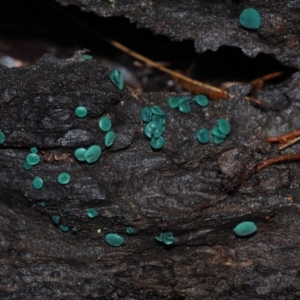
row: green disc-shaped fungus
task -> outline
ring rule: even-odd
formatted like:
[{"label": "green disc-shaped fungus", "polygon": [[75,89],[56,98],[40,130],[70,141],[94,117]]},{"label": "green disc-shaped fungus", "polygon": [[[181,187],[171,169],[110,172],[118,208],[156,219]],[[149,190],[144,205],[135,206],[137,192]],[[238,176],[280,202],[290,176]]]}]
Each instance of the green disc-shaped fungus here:
[{"label": "green disc-shaped fungus", "polygon": [[113,84],[119,88],[119,90],[123,90],[124,88],[124,80],[122,74],[119,70],[116,70],[112,71],[109,75],[109,76]]},{"label": "green disc-shaped fungus", "polygon": [[165,245],[170,245],[174,244],[174,237],[172,233],[171,232],[167,232],[163,234],[163,241]]},{"label": "green disc-shaped fungus", "polygon": [[93,208],[88,208],[87,210],[87,214],[89,218],[94,218],[98,215],[97,211]]},{"label": "green disc-shaped fungus", "polygon": [[250,235],[256,232],[257,231],[257,227],[254,222],[250,221],[245,221],[240,223],[234,228],[233,229],[234,233],[238,236],[240,236],[242,237]]},{"label": "green disc-shaped fungus", "polygon": [[58,182],[62,185],[64,185],[70,182],[71,177],[70,177],[69,173],[64,172],[64,173],[59,174],[58,177]]},{"label": "green disc-shaped fungus", "polygon": [[101,147],[97,145],[92,145],[94,146],[89,147],[84,154],[84,157],[88,164],[89,163],[93,163],[97,161],[100,158],[102,151]]},{"label": "green disc-shaped fungus", "polygon": [[112,146],[114,143],[115,139],[115,135],[114,131],[110,131],[106,133],[104,141],[105,142],[105,146],[108,147]]},{"label": "green disc-shaped fungus", "polygon": [[149,122],[145,127],[144,130],[145,135],[150,138],[154,137],[154,136],[158,138],[158,137],[162,135],[164,131],[164,126],[155,121],[151,121],[153,122]]},{"label": "green disc-shaped fungus", "polygon": [[157,138],[155,137],[154,136],[151,140],[151,143],[150,144],[153,149],[161,149],[164,145],[165,141],[163,137],[161,136]]},{"label": "green disc-shaped fungus", "polygon": [[155,236],[155,239],[159,242],[164,242],[163,236],[165,235],[162,233],[158,236]]},{"label": "green disc-shaped fungus", "polygon": [[166,122],[166,117],[164,116],[153,115],[152,117],[152,121],[154,121],[164,126]]},{"label": "green disc-shaped fungus", "polygon": [[26,161],[31,165],[36,165],[40,162],[40,158],[39,155],[34,153],[31,153],[26,156]]},{"label": "green disc-shaped fungus", "polygon": [[5,140],[5,136],[3,132],[1,130],[0,133],[0,144],[4,144]]},{"label": "green disc-shaped fungus", "polygon": [[99,126],[102,131],[106,132],[110,130],[112,126],[111,120],[110,119],[106,117],[102,117],[99,121]]},{"label": "green disc-shaped fungus", "polygon": [[78,106],[75,110],[75,113],[77,117],[82,118],[86,117],[86,116],[88,112],[86,107],[82,106]]},{"label": "green disc-shaped fungus", "polygon": [[210,134],[208,130],[204,128],[200,129],[197,133],[197,138],[199,142],[199,143],[204,144],[208,143],[210,140]]},{"label": "green disc-shaped fungus", "polygon": [[223,143],[224,139],[225,138],[221,138],[214,136],[213,137],[213,143],[217,145],[218,145],[222,143]]},{"label": "green disc-shaped fungus", "polygon": [[242,12],[239,19],[240,23],[241,26],[248,29],[259,29],[259,28],[261,25],[261,17],[258,11],[254,8],[247,8],[242,11]]},{"label": "green disc-shaped fungus", "polygon": [[23,168],[26,170],[30,170],[31,168],[31,166],[27,161],[23,163]]},{"label": "green disc-shaped fungus", "polygon": [[105,240],[107,244],[114,247],[118,247],[122,245],[124,243],[124,239],[121,235],[114,233],[109,233],[105,235]]},{"label": "green disc-shaped fungus", "polygon": [[38,204],[42,207],[44,208],[46,206],[45,202],[39,202]]},{"label": "green disc-shaped fungus", "polygon": [[196,95],[194,98],[195,101],[199,106],[204,107],[208,105],[209,101],[207,97],[208,96],[202,95]]},{"label": "green disc-shaped fungus", "polygon": [[166,245],[170,245],[174,244],[174,241],[175,239],[172,233],[170,232],[164,232],[166,233],[162,233],[158,236],[155,236],[155,239],[160,242],[162,242]]},{"label": "green disc-shaped fungus", "polygon": [[43,186],[43,182],[42,178],[38,177],[36,177],[32,182],[33,187],[36,189],[41,189]]},{"label": "green disc-shaped fungus", "polygon": [[189,113],[191,112],[191,108],[189,104],[187,103],[181,103],[181,105],[180,103],[178,107],[179,111],[181,111],[183,113]]},{"label": "green disc-shaped fungus", "polygon": [[31,147],[30,150],[31,153],[37,154],[38,153],[38,149],[35,147]]},{"label": "green disc-shaped fungus", "polygon": [[69,231],[69,226],[61,224],[60,223],[59,228],[62,230],[60,231],[67,232]]},{"label": "green disc-shaped fungus", "polygon": [[131,227],[126,227],[126,232],[129,236],[130,235],[134,233],[134,229]]},{"label": "green disc-shaped fungus", "polygon": [[162,108],[159,106],[152,106],[151,108],[151,112],[156,115],[160,116],[164,116],[166,115]]},{"label": "green disc-shaped fungus", "polygon": [[52,215],[51,218],[53,222],[54,223],[58,225],[60,222],[60,217],[56,215]]},{"label": "green disc-shaped fungus", "polygon": [[225,134],[221,132],[218,126],[217,126],[213,128],[212,133],[215,137],[223,139],[227,136]]},{"label": "green disc-shaped fungus", "polygon": [[217,123],[218,123],[219,129],[223,134],[228,135],[230,133],[231,129],[230,123],[224,118],[220,118],[222,119],[219,119]]},{"label": "green disc-shaped fungus", "polygon": [[90,60],[94,57],[92,56],[87,54],[83,54],[82,57],[84,60]]},{"label": "green disc-shaped fungus", "polygon": [[84,148],[79,148],[75,150],[74,155],[78,161],[85,161],[85,159],[84,155],[86,151],[86,149]]},{"label": "green disc-shaped fungus", "polygon": [[169,97],[168,100],[168,104],[170,108],[177,108],[180,103],[181,99],[181,97],[179,96],[171,96],[173,97]]},{"label": "green disc-shaped fungus", "polygon": [[146,107],[147,108],[143,108],[140,113],[141,118],[143,122],[147,123],[151,121],[152,119],[152,113],[151,109]]}]

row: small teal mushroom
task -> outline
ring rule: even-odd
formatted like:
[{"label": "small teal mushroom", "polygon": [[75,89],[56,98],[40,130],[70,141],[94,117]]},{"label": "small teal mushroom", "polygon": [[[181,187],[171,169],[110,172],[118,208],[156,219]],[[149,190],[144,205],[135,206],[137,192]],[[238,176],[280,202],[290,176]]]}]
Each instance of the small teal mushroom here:
[{"label": "small teal mushroom", "polygon": [[5,136],[3,132],[1,130],[0,133],[0,144],[4,144],[5,140]]},{"label": "small teal mushroom", "polygon": [[197,133],[197,139],[201,144],[205,144],[209,142],[211,137],[210,138],[210,134],[208,130],[204,128],[200,129]]},{"label": "small teal mushroom", "polygon": [[36,177],[32,182],[32,186],[36,189],[38,190],[42,188],[43,186],[43,182],[42,178],[38,177]]},{"label": "small teal mushroom", "polygon": [[84,155],[86,151],[86,149],[84,148],[79,148],[75,150],[74,155],[78,161],[85,161],[85,159]]},{"label": "small teal mushroom", "polygon": [[32,153],[31,153],[26,156],[26,160],[32,167],[32,165],[36,165],[40,162],[40,158],[38,154]]},{"label": "small teal mushroom", "polygon": [[116,136],[114,131],[110,131],[106,133],[104,141],[106,147],[110,147],[114,144],[115,140],[115,136]]},{"label": "small teal mushroom", "polygon": [[147,108],[143,108],[140,113],[141,118],[143,122],[147,123],[151,121],[152,119],[152,114],[153,116],[151,109],[146,107]]},{"label": "small teal mushroom", "polygon": [[124,238],[120,235],[116,233],[108,233],[107,235],[106,233],[105,239],[106,243],[111,246],[116,247],[117,247],[121,246],[124,242]]},{"label": "small teal mushroom", "polygon": [[86,117],[88,112],[86,107],[84,106],[79,106],[75,109],[75,113],[77,117],[82,118]]},{"label": "small teal mushroom", "polygon": [[123,90],[124,88],[124,80],[122,74],[119,70],[116,70],[112,71],[109,75],[109,76],[113,84],[118,87],[119,90]]},{"label": "small teal mushroom", "polygon": [[93,208],[88,208],[87,210],[87,214],[89,218],[94,218],[98,215],[97,211]]},{"label": "small teal mushroom", "polygon": [[240,20],[240,25],[245,28],[250,29],[256,30],[260,28],[261,24],[261,17],[258,11],[254,8],[245,8],[240,15],[239,22]]},{"label": "small teal mushroom", "polygon": [[209,101],[207,97],[208,96],[202,95],[196,95],[194,98],[195,101],[199,106],[204,107],[208,105]]},{"label": "small teal mushroom", "polygon": [[248,236],[256,232],[257,231],[257,227],[254,222],[250,221],[245,221],[240,223],[233,229],[233,230],[236,235],[241,237]]},{"label": "small teal mushroom", "polygon": [[64,173],[59,174],[58,177],[58,181],[61,185],[65,185],[65,184],[69,183],[71,178],[69,173],[64,172]]},{"label": "small teal mushroom", "polygon": [[110,130],[112,126],[111,120],[110,119],[106,117],[102,117],[99,122],[99,126],[102,131],[106,132]]},{"label": "small teal mushroom", "polygon": [[83,155],[87,163],[93,163],[97,161],[100,157],[102,153],[102,151],[101,147],[97,145],[92,145],[94,146],[89,147]]}]

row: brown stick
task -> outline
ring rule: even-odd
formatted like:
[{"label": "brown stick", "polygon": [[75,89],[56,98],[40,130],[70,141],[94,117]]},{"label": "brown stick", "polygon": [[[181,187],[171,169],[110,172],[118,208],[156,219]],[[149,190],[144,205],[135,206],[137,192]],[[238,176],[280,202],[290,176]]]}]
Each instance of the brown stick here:
[{"label": "brown stick", "polygon": [[265,160],[259,164],[257,165],[256,170],[259,171],[266,167],[274,164],[277,163],[287,162],[296,161],[300,160],[300,153],[296,153],[298,154],[289,154],[276,156]]}]

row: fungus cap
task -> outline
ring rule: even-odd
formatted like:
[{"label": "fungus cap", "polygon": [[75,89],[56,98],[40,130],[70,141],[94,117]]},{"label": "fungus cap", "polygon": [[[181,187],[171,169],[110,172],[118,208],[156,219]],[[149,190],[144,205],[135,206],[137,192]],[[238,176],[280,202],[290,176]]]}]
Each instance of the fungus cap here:
[{"label": "fungus cap", "polygon": [[69,230],[69,226],[62,224],[60,224],[59,227],[61,230],[61,231],[66,232],[70,231]]},{"label": "fungus cap", "polygon": [[105,142],[105,146],[108,147],[112,146],[114,144],[115,140],[115,136],[116,136],[114,132],[115,131],[110,131],[106,133],[104,141]]},{"label": "fungus cap", "polygon": [[38,177],[36,177],[32,182],[33,187],[36,189],[41,189],[43,186],[43,182],[42,178]]},{"label": "fungus cap", "polygon": [[210,134],[208,130],[204,128],[200,129],[197,133],[197,138],[199,142],[199,143],[204,144],[208,143],[210,140]]},{"label": "fungus cap", "polygon": [[86,116],[88,112],[86,107],[84,106],[79,106],[75,109],[75,113],[77,117],[82,118],[86,117]]},{"label": "fungus cap", "polygon": [[60,222],[60,217],[56,215],[52,215],[51,218],[53,222],[54,223],[58,225]]},{"label": "fungus cap", "polygon": [[218,123],[219,129],[223,134],[228,135],[230,133],[231,129],[230,123],[229,123],[227,119],[223,118],[222,118],[220,119],[219,119],[217,123]]},{"label": "fungus cap", "polygon": [[97,161],[100,158],[102,151],[101,147],[97,145],[92,145],[94,146],[89,147],[84,154],[84,157],[88,164],[89,163],[93,163]]},{"label": "fungus cap", "polygon": [[112,125],[111,121],[110,119],[106,117],[102,117],[99,121],[99,126],[102,131],[106,132],[110,130]]},{"label": "fungus cap", "polygon": [[140,115],[143,122],[147,123],[151,121],[152,119],[152,112],[150,108],[144,107],[146,108],[144,108],[140,111]]},{"label": "fungus cap", "polygon": [[165,141],[163,137],[161,136],[157,137],[159,138],[154,137],[151,139],[151,143],[150,144],[153,149],[161,149],[164,145]]},{"label": "fungus cap", "polygon": [[160,106],[152,106],[151,108],[151,112],[156,115],[160,116],[164,116],[166,115],[165,113]]},{"label": "fungus cap", "polygon": [[64,173],[59,174],[58,177],[58,182],[62,185],[64,185],[70,182],[71,177],[70,177],[69,173],[64,172]]},{"label": "fungus cap", "polygon": [[187,103],[181,103],[180,105],[179,103],[178,109],[183,113],[189,113],[191,112],[191,108],[189,104]]},{"label": "fungus cap", "polygon": [[1,130],[0,133],[0,144],[3,144],[5,141],[5,136],[3,132]]},{"label": "fungus cap", "polygon": [[85,159],[84,155],[86,151],[86,149],[84,148],[79,148],[75,150],[74,155],[75,156],[77,160],[81,161],[85,161]]},{"label": "fungus cap", "polygon": [[124,243],[124,239],[121,235],[114,233],[108,233],[107,235],[106,233],[105,239],[106,243],[111,246],[115,247],[119,247],[120,246]]},{"label": "fungus cap", "polygon": [[119,90],[123,90],[124,88],[124,80],[122,74],[119,70],[116,70],[112,71],[109,75],[109,76],[113,84],[119,88]]},{"label": "fungus cap", "polygon": [[253,29],[255,30],[260,28],[261,24],[261,17],[258,11],[254,8],[247,8],[242,11],[242,12],[239,19],[240,23],[241,26],[248,29]]},{"label": "fungus cap", "polygon": [[257,231],[257,227],[254,222],[250,221],[245,221],[240,223],[234,228],[233,229],[234,233],[238,236],[242,236],[241,237],[250,235],[256,232]]},{"label": "fungus cap", "polygon": [[38,155],[34,153],[31,153],[26,156],[26,160],[31,166],[33,165],[37,165],[40,161],[40,159],[39,155]]},{"label": "fungus cap", "polygon": [[98,215],[97,211],[93,208],[88,208],[87,210],[87,214],[89,218],[94,218]]},{"label": "fungus cap", "polygon": [[199,106],[204,107],[208,105],[209,101],[207,97],[208,96],[202,95],[196,95],[194,98],[195,101]]}]

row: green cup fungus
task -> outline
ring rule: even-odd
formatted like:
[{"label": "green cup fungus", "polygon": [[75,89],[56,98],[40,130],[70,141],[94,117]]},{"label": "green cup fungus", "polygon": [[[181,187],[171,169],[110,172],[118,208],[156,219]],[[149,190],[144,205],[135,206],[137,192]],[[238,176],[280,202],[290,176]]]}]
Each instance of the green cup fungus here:
[{"label": "green cup fungus", "polygon": [[60,217],[56,215],[52,215],[51,218],[54,224],[58,225],[60,222]]},{"label": "green cup fungus", "polygon": [[69,226],[61,224],[60,223],[59,228],[60,228],[62,232],[68,232],[69,230]]},{"label": "green cup fungus", "polygon": [[150,144],[153,149],[161,149],[164,145],[165,141],[163,137],[161,136],[157,137],[159,138],[154,137],[151,139],[151,143]]},{"label": "green cup fungus", "polygon": [[217,145],[222,144],[224,140],[224,138],[219,138],[215,136],[213,136],[213,143]]},{"label": "green cup fungus", "polygon": [[245,28],[255,30],[259,29],[261,25],[261,17],[258,11],[254,8],[245,8],[240,15],[239,22],[240,20],[240,25]]},{"label": "green cup fungus", "polygon": [[140,113],[141,118],[143,122],[147,123],[151,121],[152,119],[152,114],[153,116],[151,109],[146,107],[142,109]]},{"label": "green cup fungus", "polygon": [[257,231],[257,227],[254,222],[250,221],[245,221],[240,223],[234,228],[233,229],[234,233],[238,236],[243,237],[251,235]]},{"label": "green cup fungus", "polygon": [[40,158],[39,155],[38,155],[35,153],[31,153],[26,156],[26,160],[32,167],[32,165],[36,165],[40,162]]},{"label": "green cup fungus", "polygon": [[110,130],[112,126],[111,120],[110,119],[106,117],[102,117],[99,121],[99,126],[102,131],[106,132],[110,131]]},{"label": "green cup fungus", "polygon": [[31,169],[31,166],[27,161],[23,163],[23,168],[28,171],[29,170]]},{"label": "green cup fungus", "polygon": [[92,56],[87,54],[83,54],[82,57],[84,60],[90,60],[94,57]]},{"label": "green cup fungus", "polygon": [[77,117],[82,118],[86,117],[88,112],[86,107],[84,106],[79,106],[75,109],[75,113]]},{"label": "green cup fungus", "polygon": [[195,97],[194,95],[194,100],[199,106],[204,107],[208,105],[209,101],[207,97],[208,96],[202,95],[196,95]]},{"label": "green cup fungus", "polygon": [[1,130],[0,133],[0,144],[4,144],[5,140],[5,136],[3,132]]},{"label": "green cup fungus", "polygon": [[105,240],[107,244],[114,247],[118,247],[122,245],[124,243],[124,239],[121,235],[114,233],[109,233],[105,235]]},{"label": "green cup fungus", "polygon": [[218,126],[217,126],[213,128],[212,133],[215,137],[222,139],[226,138],[226,134],[222,133],[219,128]]},{"label": "green cup fungus", "polygon": [[213,143],[218,145],[222,143],[229,133],[230,133],[231,129],[230,123],[224,118],[222,118],[217,121],[217,126],[213,128],[212,132],[213,136]]},{"label": "green cup fungus", "polygon": [[170,245],[174,244],[175,239],[172,233],[170,232],[164,232],[166,233],[162,233],[158,236],[155,236],[155,239],[160,242],[164,243],[166,245]]},{"label": "green cup fungus", "polygon": [[37,154],[38,153],[38,149],[35,147],[31,147],[30,150],[31,153]]},{"label": "green cup fungus", "polygon": [[74,155],[78,161],[85,161],[85,159],[84,155],[86,151],[86,149],[84,148],[79,148],[75,150]]},{"label": "green cup fungus", "polygon": [[100,158],[102,151],[101,147],[97,145],[92,145],[94,146],[89,147],[83,155],[86,161],[86,162],[90,164],[95,162]]},{"label": "green cup fungus", "polygon": [[211,137],[210,138],[210,134],[208,130],[204,128],[200,129],[197,133],[197,139],[201,144],[205,144],[209,142]]},{"label": "green cup fungus", "polygon": [[165,113],[160,106],[152,106],[151,108],[151,112],[155,115],[165,117],[166,114]]},{"label": "green cup fungus", "polygon": [[93,208],[88,208],[87,211],[87,216],[90,218],[94,218],[98,215],[97,211]]},{"label": "green cup fungus", "polygon": [[220,130],[223,134],[228,135],[230,133],[231,129],[230,123],[224,118],[222,118],[218,120],[218,125]]},{"label": "green cup fungus", "polygon": [[39,204],[38,202],[39,206],[43,207],[43,209],[46,205],[45,202],[39,202]]},{"label": "green cup fungus", "polygon": [[115,140],[115,135],[114,131],[110,131],[106,133],[104,141],[106,147],[109,147],[113,145]]},{"label": "green cup fungus", "polygon": [[187,103],[181,103],[183,104],[179,104],[178,108],[180,112],[181,111],[183,113],[189,113],[191,112],[191,108],[189,104]]},{"label": "green cup fungus", "polygon": [[109,76],[113,84],[119,88],[119,90],[123,90],[124,88],[124,80],[122,74],[119,70],[116,70],[112,71],[109,75]]},{"label": "green cup fungus", "polygon": [[40,189],[43,187],[43,182],[42,178],[38,177],[37,177],[32,181],[32,185],[34,188],[39,190]]},{"label": "green cup fungus", "polygon": [[150,138],[154,137],[158,138],[159,137],[163,134],[164,130],[164,126],[155,121],[150,121],[145,127],[144,132],[146,136]]},{"label": "green cup fungus", "polygon": [[64,173],[59,174],[58,177],[58,182],[62,185],[68,184],[69,183],[71,178],[69,174],[69,173],[64,172]]},{"label": "green cup fungus", "polygon": [[126,227],[126,232],[128,235],[132,235],[134,233],[134,229],[131,227]]},{"label": "green cup fungus", "polygon": [[150,144],[153,149],[158,149],[162,148],[164,144],[164,140],[162,136],[164,132],[165,128],[166,119],[166,115],[162,108],[159,106],[153,106],[150,108],[145,108],[141,110],[141,118],[145,123],[149,123],[144,126],[144,132],[147,137],[151,139],[151,140]]}]

